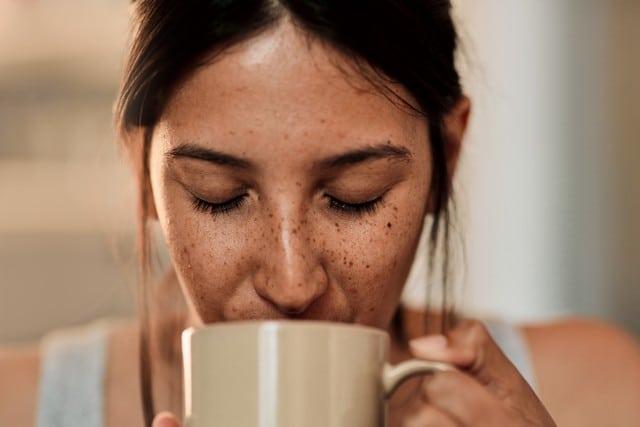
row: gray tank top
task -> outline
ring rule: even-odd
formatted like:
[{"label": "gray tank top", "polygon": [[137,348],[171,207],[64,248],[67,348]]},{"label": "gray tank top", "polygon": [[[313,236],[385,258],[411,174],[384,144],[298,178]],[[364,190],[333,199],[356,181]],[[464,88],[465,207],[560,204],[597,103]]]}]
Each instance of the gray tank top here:
[{"label": "gray tank top", "polygon": [[[113,325],[106,321],[99,321],[83,327],[51,333],[43,340],[38,410],[36,427],[103,427],[104,415],[104,380],[109,330]],[[535,391],[535,382],[526,344],[518,330],[510,323],[495,320],[485,322],[494,339],[532,387]]]},{"label": "gray tank top", "polygon": [[106,361],[109,325],[106,321],[99,321],[83,327],[53,332],[44,338],[41,349],[42,355],[38,410],[35,427],[102,427],[104,418],[103,398],[104,392],[104,376]]},{"label": "gray tank top", "polygon": [[531,363],[530,354],[526,341],[517,326],[512,323],[497,319],[483,321],[493,339],[518,370],[522,376],[536,393],[538,392],[536,385],[535,374]]}]

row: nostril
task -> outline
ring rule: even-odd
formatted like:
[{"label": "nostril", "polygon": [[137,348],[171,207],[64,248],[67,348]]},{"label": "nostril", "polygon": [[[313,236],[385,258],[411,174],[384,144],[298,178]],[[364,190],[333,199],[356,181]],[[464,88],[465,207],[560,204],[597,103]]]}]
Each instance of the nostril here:
[{"label": "nostril", "polygon": [[292,266],[272,262],[269,258],[258,270],[253,278],[253,286],[256,293],[282,316],[291,317],[302,317],[309,309],[328,289],[328,276],[319,262],[297,262]]},{"label": "nostril", "polygon": [[279,306],[278,309],[281,313],[287,316],[296,316],[302,314],[306,309],[306,307],[285,307]]}]

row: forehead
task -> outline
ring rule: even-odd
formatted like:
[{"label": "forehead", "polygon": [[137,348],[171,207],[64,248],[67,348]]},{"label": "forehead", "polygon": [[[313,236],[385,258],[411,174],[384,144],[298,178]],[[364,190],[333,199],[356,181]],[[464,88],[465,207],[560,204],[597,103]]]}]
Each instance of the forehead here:
[{"label": "forehead", "polygon": [[[426,145],[426,124],[424,119],[408,113],[373,87],[370,82],[357,71],[352,61],[327,45],[312,39],[286,21],[255,37],[229,48],[209,63],[199,68],[177,88],[160,120],[159,127],[170,138],[166,138],[168,144],[178,144],[187,141],[218,145],[232,145],[233,151],[270,155],[279,149],[307,154],[311,153],[330,155],[350,147],[344,146],[379,143],[390,141]],[[400,86],[390,87],[407,99],[411,99]]]}]

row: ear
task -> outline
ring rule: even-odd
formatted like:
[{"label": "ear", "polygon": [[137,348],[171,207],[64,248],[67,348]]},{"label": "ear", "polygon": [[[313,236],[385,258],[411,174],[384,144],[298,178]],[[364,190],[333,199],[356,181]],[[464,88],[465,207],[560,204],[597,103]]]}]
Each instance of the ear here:
[{"label": "ear", "polygon": [[142,127],[137,127],[128,131],[122,137],[123,145],[125,152],[125,156],[136,180],[137,198],[138,210],[145,211],[148,219],[158,220],[158,216],[155,204],[149,171],[149,155],[152,133],[150,129]]},{"label": "ear", "polygon": [[447,170],[450,182],[452,181],[455,174],[460,156],[463,139],[467,128],[471,110],[471,103],[468,97],[462,96],[460,100],[453,107],[450,112],[445,115],[444,120],[445,152],[447,160]]},{"label": "ear", "polygon": [[[452,182],[455,175],[459,160],[464,137],[467,127],[471,110],[471,103],[468,97],[462,96],[448,113],[444,116],[443,120],[445,152],[447,173],[449,182]],[[430,198],[427,204],[426,214],[433,213],[434,209],[434,201]]]}]

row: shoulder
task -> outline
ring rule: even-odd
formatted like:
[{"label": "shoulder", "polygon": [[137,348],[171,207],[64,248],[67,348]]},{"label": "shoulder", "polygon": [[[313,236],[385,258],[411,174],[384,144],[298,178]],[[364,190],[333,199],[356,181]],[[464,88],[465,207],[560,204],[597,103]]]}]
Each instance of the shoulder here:
[{"label": "shoulder", "polygon": [[0,349],[0,425],[25,426],[35,425],[35,417],[36,411],[40,364],[40,352],[37,344],[29,347]]},{"label": "shoulder", "polygon": [[142,405],[139,394],[140,387],[138,363],[139,350],[138,343],[139,328],[137,322],[123,322],[112,330],[109,342],[107,374],[105,384],[105,426],[121,426],[144,425],[142,410]]},{"label": "shoulder", "polygon": [[[0,426],[9,425],[19,427],[34,426],[38,408],[41,368],[44,348],[52,342],[50,337],[39,344],[21,348],[0,348]],[[103,323],[107,335],[104,379],[107,396],[105,409],[108,420],[116,421],[106,425],[131,425],[131,422],[119,423],[120,420],[135,409],[138,386],[136,373],[137,365],[131,362],[137,360],[137,324],[130,320],[115,320]],[[57,343],[84,337],[91,336],[94,327],[102,327],[101,322],[55,331],[49,336]]]},{"label": "shoulder", "polygon": [[559,425],[604,426],[629,425],[640,419],[640,408],[637,400],[640,395],[640,348],[637,342],[632,336],[613,326],[599,321],[584,319],[570,319],[542,325],[523,326],[522,330],[531,349],[532,361],[536,375],[541,398]]}]

